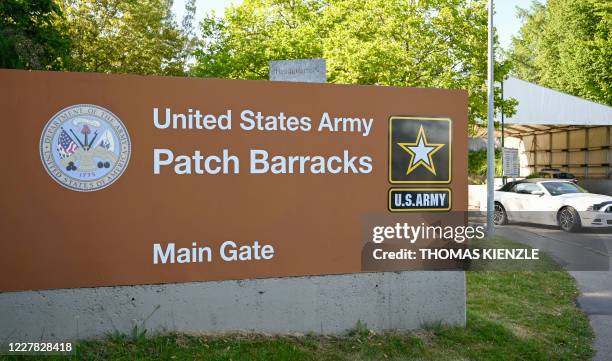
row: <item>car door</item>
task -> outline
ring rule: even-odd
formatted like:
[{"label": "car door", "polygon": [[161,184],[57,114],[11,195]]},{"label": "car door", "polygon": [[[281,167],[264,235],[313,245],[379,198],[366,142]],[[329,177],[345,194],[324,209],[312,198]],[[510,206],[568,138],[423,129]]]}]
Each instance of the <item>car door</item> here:
[{"label": "car door", "polygon": [[536,193],[542,193],[543,191],[538,184],[534,183],[522,182],[524,183],[517,183],[512,190],[513,196],[509,202],[509,206],[511,213],[509,216],[512,220],[527,222],[537,222],[538,212],[534,212],[540,208],[541,194],[533,194]]},{"label": "car door", "polygon": [[513,221],[524,221],[523,214],[524,206],[525,206],[523,201],[524,195],[523,193],[524,189],[523,183],[517,183],[508,191],[504,198],[504,204],[508,218]]},{"label": "car door", "polygon": [[547,209],[550,204],[550,196],[546,189],[537,183],[524,183],[524,187],[522,187],[521,198],[521,208],[523,209],[522,216],[524,221],[532,223],[549,224],[550,222],[549,218],[550,214]]}]

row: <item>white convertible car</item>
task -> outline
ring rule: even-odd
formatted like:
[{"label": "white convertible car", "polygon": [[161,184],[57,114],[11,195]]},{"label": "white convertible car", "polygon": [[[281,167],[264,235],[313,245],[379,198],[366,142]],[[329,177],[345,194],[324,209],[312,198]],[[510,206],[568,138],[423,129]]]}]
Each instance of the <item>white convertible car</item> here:
[{"label": "white convertible car", "polygon": [[570,181],[546,179],[527,179],[508,183],[495,192],[494,198],[495,202],[494,223],[499,226],[511,221],[535,223],[560,226],[564,231],[571,232],[577,231],[582,227],[612,227],[612,197],[604,195],[590,193],[578,185]]}]

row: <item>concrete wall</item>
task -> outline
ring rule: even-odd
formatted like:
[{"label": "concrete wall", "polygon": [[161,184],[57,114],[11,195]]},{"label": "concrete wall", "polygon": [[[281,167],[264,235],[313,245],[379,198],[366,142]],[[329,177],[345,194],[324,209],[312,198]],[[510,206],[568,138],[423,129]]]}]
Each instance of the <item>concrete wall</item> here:
[{"label": "concrete wall", "polygon": [[465,276],[463,272],[414,271],[409,272],[389,272],[326,276],[156,285],[71,289],[4,293],[0,294],[0,341],[17,340],[65,340],[100,337],[112,331],[130,333],[135,325],[152,333],[162,331],[219,332],[242,330],[272,333],[306,333],[341,334],[354,327],[359,319],[370,328],[378,331],[391,329],[408,330],[439,322],[452,325],[466,325]]},{"label": "concrete wall", "polygon": [[[486,211],[487,207],[487,187],[486,183],[481,185],[468,185],[468,209],[471,211]],[[499,178],[494,178],[494,189],[500,189],[503,185],[503,179],[498,177]]]}]

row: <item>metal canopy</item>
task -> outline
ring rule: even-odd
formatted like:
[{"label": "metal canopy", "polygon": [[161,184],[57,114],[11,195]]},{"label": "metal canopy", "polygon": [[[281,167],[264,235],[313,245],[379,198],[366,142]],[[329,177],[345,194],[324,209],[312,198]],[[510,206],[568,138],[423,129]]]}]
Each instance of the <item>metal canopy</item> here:
[{"label": "metal canopy", "polygon": [[519,138],[532,135],[553,133],[560,132],[590,128],[600,127],[603,125],[552,125],[530,124],[508,124],[504,130],[505,136],[515,137]]},{"label": "metal canopy", "polygon": [[[512,77],[509,77],[503,84],[504,98],[514,98],[519,101],[516,114],[505,119],[506,124],[529,125],[534,128],[542,128],[534,125],[553,125],[557,126],[564,125],[582,126],[587,125],[612,125],[612,107],[587,100]],[[528,126],[522,130],[533,131]]]}]

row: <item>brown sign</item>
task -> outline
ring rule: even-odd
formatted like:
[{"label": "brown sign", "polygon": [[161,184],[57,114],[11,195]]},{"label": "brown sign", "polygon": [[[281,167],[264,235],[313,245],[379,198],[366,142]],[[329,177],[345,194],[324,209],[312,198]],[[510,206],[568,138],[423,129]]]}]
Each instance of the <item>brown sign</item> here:
[{"label": "brown sign", "polygon": [[0,101],[3,133],[0,189],[1,213],[0,291],[84,287],[347,273],[361,272],[363,218],[371,215],[403,216],[391,211],[459,211],[467,209],[467,92],[452,90],[136,76],[0,70]]}]

